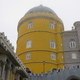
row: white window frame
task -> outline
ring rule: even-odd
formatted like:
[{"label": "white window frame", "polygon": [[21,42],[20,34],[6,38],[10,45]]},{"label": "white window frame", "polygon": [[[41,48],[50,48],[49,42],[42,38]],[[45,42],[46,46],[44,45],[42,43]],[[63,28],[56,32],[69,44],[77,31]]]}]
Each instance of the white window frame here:
[{"label": "white window frame", "polygon": [[29,22],[28,25],[28,29],[32,28],[32,22]]},{"label": "white window frame", "polygon": [[56,60],[56,53],[51,53],[51,60]]},{"label": "white window frame", "polygon": [[56,44],[54,40],[50,40],[50,48],[55,49],[56,48]]},{"label": "white window frame", "polygon": [[64,57],[65,56],[62,56],[62,60]]},{"label": "white window frame", "polygon": [[70,48],[76,48],[76,44],[75,40],[71,40],[69,43]]},{"label": "white window frame", "polygon": [[77,59],[77,54],[76,53],[72,53],[72,59]]},{"label": "white window frame", "polygon": [[28,61],[31,57],[31,54],[29,53],[30,52],[26,53],[26,58]]},{"label": "white window frame", "polygon": [[26,44],[26,48],[31,48],[32,46],[32,40],[30,39],[28,40],[27,40]]},{"label": "white window frame", "polygon": [[53,22],[50,22],[50,29],[54,29],[55,27],[55,26]]}]

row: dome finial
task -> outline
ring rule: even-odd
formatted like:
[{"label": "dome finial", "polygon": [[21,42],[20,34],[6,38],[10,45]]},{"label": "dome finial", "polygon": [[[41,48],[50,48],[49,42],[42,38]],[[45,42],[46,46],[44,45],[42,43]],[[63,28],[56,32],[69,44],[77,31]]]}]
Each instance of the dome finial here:
[{"label": "dome finial", "polygon": [[41,7],[44,5],[40,4]]}]

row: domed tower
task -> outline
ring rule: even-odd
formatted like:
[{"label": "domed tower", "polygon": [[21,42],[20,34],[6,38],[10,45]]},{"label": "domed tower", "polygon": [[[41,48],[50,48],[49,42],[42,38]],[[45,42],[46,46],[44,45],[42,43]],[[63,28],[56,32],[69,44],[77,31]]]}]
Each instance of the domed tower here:
[{"label": "domed tower", "polygon": [[18,27],[18,36],[17,45],[17,49],[16,53],[26,67],[30,69],[33,73],[37,73],[38,74],[42,72],[47,72],[55,68],[62,69],[64,65],[60,63],[63,63],[63,55],[62,50],[63,52],[62,41],[61,33],[63,30],[63,24],[60,18],[56,15],[54,11],[47,7],[41,5],[37,7],[35,7],[29,10],[19,22]]}]

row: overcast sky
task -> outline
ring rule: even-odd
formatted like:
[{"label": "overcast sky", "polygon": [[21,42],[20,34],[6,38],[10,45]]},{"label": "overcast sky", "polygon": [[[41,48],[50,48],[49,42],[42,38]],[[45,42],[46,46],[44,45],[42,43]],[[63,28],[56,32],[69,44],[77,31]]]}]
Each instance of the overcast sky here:
[{"label": "overcast sky", "polygon": [[71,30],[71,26],[72,27],[74,22],[76,21],[80,21],[80,0],[0,0],[0,32],[5,32],[5,34],[8,38],[15,48],[16,48],[17,34],[17,28],[18,22],[21,18],[22,17],[23,17],[26,12],[30,9],[36,6],[39,6],[41,4],[44,6],[46,6],[50,8],[54,11],[55,11],[55,12],[62,20],[64,24],[65,30]]}]

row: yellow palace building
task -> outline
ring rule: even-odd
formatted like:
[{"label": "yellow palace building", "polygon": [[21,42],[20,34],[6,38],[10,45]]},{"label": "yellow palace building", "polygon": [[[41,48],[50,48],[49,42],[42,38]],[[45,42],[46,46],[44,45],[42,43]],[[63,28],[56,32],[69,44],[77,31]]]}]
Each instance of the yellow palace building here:
[{"label": "yellow palace building", "polygon": [[62,40],[61,33],[64,29],[63,24],[61,20],[56,14],[54,11],[47,7],[41,5],[37,7],[35,7],[31,9],[23,16],[19,22],[18,27],[18,36],[17,45],[17,49],[16,53],[17,55],[25,66],[28,68],[34,73],[40,74],[42,72],[47,72],[55,68],[57,69],[61,69],[65,66],[62,63],[64,62],[63,57],[63,53]]}]

